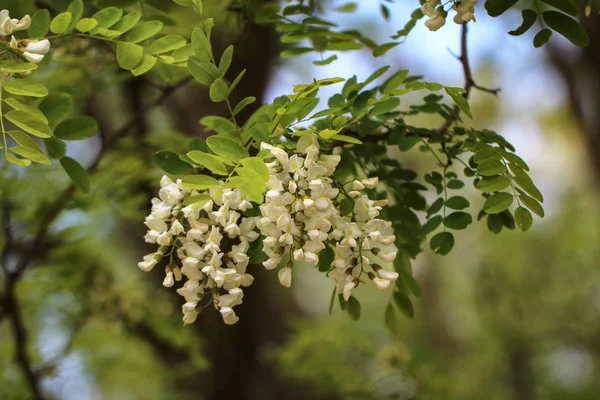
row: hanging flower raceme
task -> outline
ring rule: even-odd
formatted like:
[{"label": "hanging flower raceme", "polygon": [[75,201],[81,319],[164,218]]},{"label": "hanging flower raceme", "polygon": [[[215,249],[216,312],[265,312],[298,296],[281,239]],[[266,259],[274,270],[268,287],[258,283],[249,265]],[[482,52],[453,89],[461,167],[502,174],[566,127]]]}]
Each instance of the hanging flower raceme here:
[{"label": "hanging flower raceme", "polygon": [[[147,243],[155,243],[160,246],[157,252],[149,254],[138,265],[143,271],[150,271],[163,257],[170,257],[163,286],[170,287],[185,278],[185,283],[177,291],[186,301],[182,308],[184,325],[194,322],[201,310],[201,301],[206,296],[211,299],[204,306],[212,304],[221,313],[225,323],[233,324],[239,320],[232,307],[242,303],[243,293],[241,288],[251,285],[254,278],[246,272],[249,262],[248,250],[251,243],[260,236],[254,231],[256,218],[242,217],[242,213],[253,206],[239,190],[217,188],[203,193],[183,187],[180,180],[174,182],[166,176],[162,178],[158,197],[152,200],[152,210],[145,223],[149,229],[145,237]],[[210,199],[203,203],[196,203],[184,206],[185,199],[202,194],[210,195]]]},{"label": "hanging flower raceme", "polygon": [[[253,277],[247,272],[250,244],[263,234],[262,249],[267,257],[263,264],[266,269],[280,268],[278,274],[281,285],[291,287],[293,267],[302,262],[314,267],[319,265],[321,252],[329,246],[335,257],[331,265],[326,265],[330,277],[334,279],[337,290],[347,300],[355,288],[368,277],[381,290],[389,288],[398,277],[398,273],[386,271],[377,263],[377,258],[386,264],[394,261],[396,252],[384,250],[393,245],[395,238],[390,232],[390,223],[378,218],[380,211],[387,201],[369,199],[367,191],[377,188],[378,178],[359,179],[344,185],[334,181],[333,176],[340,159],[339,155],[322,154],[317,136],[309,133],[300,138],[293,153],[263,142],[261,148],[270,152],[266,164],[270,175],[263,204],[259,205],[261,217],[247,217],[242,214],[253,206],[242,192],[221,186],[200,192],[184,187],[180,180],[174,182],[166,176],[162,178],[158,198],[152,199],[152,210],[145,223],[148,228],[145,240],[159,246],[157,251],[147,255],[138,265],[143,271],[151,271],[164,257],[169,259],[163,286],[170,287],[179,281],[185,281],[177,291],[185,300],[182,310],[185,325],[194,322],[202,307],[212,304],[221,313],[225,323],[233,324],[239,320],[233,308],[243,302],[243,288],[253,283]],[[345,215],[339,210],[342,198],[353,203],[353,209]],[[202,305],[202,301],[206,296],[210,299]],[[204,201],[196,202],[200,194]]]},{"label": "hanging flower raceme", "polygon": [[[284,262],[288,262],[278,273],[282,286],[290,287],[292,278],[291,272],[294,262],[304,261],[313,267],[319,265],[319,254],[328,244],[335,247],[335,259],[328,274],[336,281],[338,293],[342,293],[346,300],[350,297],[352,290],[359,285],[362,275],[367,274],[381,290],[388,288],[398,277],[398,273],[385,271],[377,264],[371,265],[370,255],[375,255],[385,262],[394,262],[396,252],[383,252],[378,246],[388,247],[393,244],[396,236],[388,234],[391,230],[391,224],[377,218],[381,209],[388,201],[371,201],[364,190],[374,189],[378,183],[378,178],[368,178],[361,181],[357,180],[348,185],[348,190],[342,185],[336,185],[332,178],[340,159],[339,155],[321,155],[317,135],[309,134],[301,137],[296,148],[296,153],[290,156],[282,149],[263,143],[261,148],[270,150],[275,160],[268,164],[271,176],[264,204],[260,206],[262,217],[257,224],[265,238],[262,247],[269,258],[262,264],[268,269],[273,269]],[[354,208],[350,216],[342,216],[337,199],[341,196],[353,201]]]}]

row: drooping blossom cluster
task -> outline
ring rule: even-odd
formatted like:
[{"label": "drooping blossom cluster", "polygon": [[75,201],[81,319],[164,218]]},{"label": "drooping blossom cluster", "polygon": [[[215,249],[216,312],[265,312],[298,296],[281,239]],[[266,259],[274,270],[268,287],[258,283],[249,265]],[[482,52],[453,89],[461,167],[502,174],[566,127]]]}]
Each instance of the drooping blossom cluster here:
[{"label": "drooping blossom cluster", "polygon": [[[421,9],[425,15],[429,17],[425,24],[431,31],[435,31],[442,27],[445,24],[447,13],[441,4],[440,0],[427,0],[421,7]],[[453,19],[455,23],[460,24],[467,23],[471,21],[475,22],[474,9],[475,6],[478,2],[478,0],[455,0],[452,7],[457,13]]]},{"label": "drooping blossom cluster", "polygon": [[[294,263],[304,262],[312,266],[319,265],[321,252],[329,246],[335,258],[328,267],[328,275],[334,279],[339,293],[348,301],[353,289],[359,285],[364,273],[380,289],[388,289],[398,277],[398,273],[385,271],[377,264],[372,262],[374,256],[385,262],[393,262],[397,252],[381,250],[393,244],[396,236],[389,234],[391,223],[377,218],[381,209],[388,202],[370,200],[365,190],[374,189],[378,183],[378,178],[368,178],[344,184],[336,183],[332,178],[341,156],[321,154],[317,135],[311,134],[301,137],[293,154],[264,142],[260,147],[270,151],[266,165],[270,174],[264,202],[258,206],[262,217],[249,217],[242,215],[253,206],[241,191],[221,186],[200,192],[184,187],[179,179],[175,182],[166,176],[162,178],[159,196],[152,200],[152,209],[144,224],[149,228],[144,240],[159,246],[156,252],[146,255],[138,265],[143,271],[151,271],[162,259],[169,258],[163,286],[170,287],[185,277],[185,282],[177,291],[186,301],[182,308],[184,325],[194,322],[203,306],[212,304],[221,313],[225,323],[234,324],[239,320],[232,307],[242,303],[243,293],[242,288],[250,285],[254,278],[246,272],[250,259],[248,253],[251,243],[263,235],[262,248],[268,259],[262,263],[266,269],[274,269],[282,265],[277,275],[283,286],[290,288]],[[340,210],[340,198],[353,203],[351,212],[344,216]],[[205,296],[210,300],[200,304]]]},{"label": "drooping blossom cluster", "polygon": [[[342,293],[347,301],[352,291],[359,283],[363,273],[367,274],[381,290],[389,287],[398,277],[397,273],[383,271],[380,266],[375,264],[371,266],[372,272],[366,270],[371,263],[367,253],[376,254],[385,262],[394,261],[396,252],[382,252],[375,244],[389,246],[396,240],[394,235],[384,235],[390,228],[391,224],[377,218],[381,209],[388,201],[373,201],[363,192],[366,188],[373,189],[378,183],[377,177],[352,182],[348,192],[343,186],[335,187],[332,178],[341,156],[321,154],[317,137],[313,133],[301,137],[296,148],[296,153],[290,156],[285,150],[263,143],[261,147],[270,150],[275,160],[267,164],[271,175],[264,204],[260,206],[262,216],[257,225],[264,236],[263,249],[269,258],[262,264],[268,269],[274,269],[284,261],[289,261],[278,273],[281,284],[287,287],[291,286],[293,261],[303,261],[313,266],[319,265],[319,253],[325,249],[328,243],[334,244],[336,257],[328,274],[336,280],[338,294]],[[340,187],[346,198],[352,199],[354,206],[351,217],[342,215],[336,200],[340,194]]]},{"label": "drooping blossom cluster", "polygon": [[[255,229],[256,217],[243,217],[241,213],[253,207],[249,200],[238,190],[216,188],[201,192],[185,188],[178,179],[175,183],[165,175],[161,181],[159,197],[152,200],[152,210],[145,223],[149,230],[145,237],[146,242],[160,245],[157,252],[149,254],[138,265],[143,271],[149,271],[164,257],[171,256],[171,262],[166,268],[166,275],[163,284],[166,288],[185,277],[186,281],[177,291],[186,301],[182,308],[184,325],[194,322],[202,308],[200,303],[204,296],[212,298],[205,306],[212,302],[215,308],[219,310],[226,324],[235,324],[239,319],[232,308],[242,303],[243,293],[242,288],[251,285],[254,278],[246,272],[249,262],[248,250],[251,242],[255,241],[259,236]],[[202,203],[195,203],[184,206],[184,200],[202,194],[207,194],[211,198]],[[180,263],[173,261],[176,256]]]},{"label": "drooping blossom cluster", "polygon": [[46,39],[42,40],[22,39],[17,39],[13,34],[19,31],[27,30],[31,24],[31,18],[28,14],[19,20],[10,18],[9,11],[5,9],[0,12],[0,37],[4,38],[10,48],[15,52],[21,55],[28,61],[32,63],[40,63],[50,48],[50,42]]}]

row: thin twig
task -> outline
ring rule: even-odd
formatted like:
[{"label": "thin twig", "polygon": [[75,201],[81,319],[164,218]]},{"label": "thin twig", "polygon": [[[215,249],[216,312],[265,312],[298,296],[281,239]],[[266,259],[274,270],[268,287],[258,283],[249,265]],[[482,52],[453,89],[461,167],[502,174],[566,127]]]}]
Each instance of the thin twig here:
[{"label": "thin twig", "polygon": [[[492,89],[481,86],[475,83],[473,76],[468,53],[468,24],[463,22],[461,34],[461,55],[457,59],[462,63],[465,82],[463,95],[467,100],[473,88],[477,89],[484,92],[490,93],[497,96],[501,89]],[[439,135],[445,135],[449,129],[458,119],[460,114],[460,110],[458,106],[455,106],[451,115],[438,130]]]}]

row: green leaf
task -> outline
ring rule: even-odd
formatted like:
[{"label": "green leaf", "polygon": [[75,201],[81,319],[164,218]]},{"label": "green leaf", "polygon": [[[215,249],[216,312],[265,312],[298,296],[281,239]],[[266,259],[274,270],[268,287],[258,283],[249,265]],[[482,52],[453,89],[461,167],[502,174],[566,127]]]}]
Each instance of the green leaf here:
[{"label": "green leaf", "polygon": [[16,98],[8,98],[3,101],[14,109],[27,112],[34,115],[45,123],[47,124],[48,120],[44,114],[38,109],[31,105],[25,103],[21,101]]},{"label": "green leaf", "polygon": [[263,204],[264,200],[263,194],[266,188],[264,185],[262,187],[252,183],[247,177],[236,176],[230,179],[229,179],[226,186],[229,187],[236,188],[242,191],[250,200],[259,204]]},{"label": "green leaf", "polygon": [[148,39],[160,32],[163,27],[163,22],[156,20],[152,20],[140,24],[136,26],[130,30],[126,37],[126,41],[133,43],[138,43]]},{"label": "green leaf", "polygon": [[549,40],[552,35],[552,31],[547,28],[543,28],[545,29],[540,30],[535,36],[533,40],[534,48],[538,48],[544,45]]},{"label": "green leaf", "polygon": [[315,49],[311,48],[307,48],[303,47],[304,48],[294,48],[285,50],[280,53],[280,57],[285,58],[289,58],[308,53],[313,51]]},{"label": "green leaf", "polygon": [[201,61],[208,61],[212,59],[212,46],[206,34],[202,29],[198,28],[194,28],[191,39],[192,43],[193,50],[196,57]]},{"label": "green leaf", "polygon": [[517,29],[507,32],[513,36],[518,36],[523,34],[529,30],[532,27],[536,20],[538,15],[535,11],[527,9],[522,11],[522,17],[523,21],[521,25]]},{"label": "green leaf", "polygon": [[502,155],[509,163],[517,165],[525,171],[529,171],[529,167],[525,161],[520,157],[513,153],[504,150],[500,150],[500,151]]},{"label": "green leaf", "polygon": [[434,253],[438,254],[443,256],[448,254],[452,249],[454,245],[454,237],[452,233],[448,232],[441,232],[432,237],[430,242],[430,246]]},{"label": "green leaf", "polygon": [[357,321],[360,319],[361,313],[361,305],[359,301],[353,296],[350,296],[350,297],[347,302],[347,306],[346,309],[350,317],[353,321]]},{"label": "green leaf", "polygon": [[4,73],[20,73],[32,71],[37,69],[37,65],[32,63],[21,61],[23,60],[14,60],[8,59],[10,60],[6,60],[0,61],[0,71]]},{"label": "green leaf", "polygon": [[533,223],[533,218],[530,212],[526,209],[522,207],[518,207],[515,211],[514,216],[517,225],[522,231],[526,231],[530,229]]},{"label": "green leaf", "polygon": [[227,72],[231,64],[234,50],[234,46],[230,44],[223,53],[220,60],[218,68],[219,72],[219,78],[223,78]]},{"label": "green leaf", "polygon": [[332,135],[330,139],[348,143],[357,144],[363,144],[361,143],[363,142],[358,139],[345,135],[344,135],[337,134],[333,136]]},{"label": "green leaf", "polygon": [[263,182],[267,182],[270,178],[270,174],[268,169],[266,165],[262,159],[255,157],[251,157],[249,158],[245,158],[240,161],[243,166],[250,169],[255,171],[261,178]]},{"label": "green leaf", "polygon": [[408,296],[400,292],[396,291],[393,295],[393,299],[395,303],[403,314],[407,317],[411,319],[414,317],[414,308],[410,299]]},{"label": "green leaf", "polygon": [[555,11],[547,11],[542,14],[544,20],[548,26],[569,40],[575,45],[581,47],[586,47],[589,43],[589,38],[586,32],[578,22],[562,13]]},{"label": "green leaf", "polygon": [[460,211],[452,213],[444,218],[443,222],[445,226],[451,229],[458,230],[466,229],[467,226],[472,223],[472,216],[468,213]]},{"label": "green leaf", "polygon": [[9,150],[20,156],[30,160],[34,162],[49,165],[51,164],[50,160],[42,153],[37,151],[30,148],[18,146],[16,147],[11,147]]},{"label": "green leaf", "polygon": [[368,114],[372,116],[375,116],[386,113],[392,111],[397,108],[400,104],[400,99],[396,97],[392,97],[383,101],[376,103]]},{"label": "green leaf", "polygon": [[54,137],[51,137],[43,140],[46,148],[47,156],[53,159],[59,159],[63,158],[66,154],[66,144],[61,140]]},{"label": "green leaf", "polygon": [[205,175],[187,175],[182,180],[182,185],[190,189],[200,190],[204,190],[220,186],[217,180],[209,176]]},{"label": "green leaf", "polygon": [[157,40],[150,45],[149,52],[152,54],[161,54],[175,50],[179,49],[187,44],[186,40],[180,35],[173,34],[169,34]]},{"label": "green leaf", "polygon": [[117,7],[108,7],[103,9],[102,9],[93,15],[92,17],[98,21],[98,26],[96,30],[99,28],[103,28],[107,29],[113,26],[119,21],[123,14],[123,10]]},{"label": "green leaf", "polygon": [[39,105],[39,109],[46,117],[50,127],[54,127],[64,118],[70,113],[73,105],[73,99],[68,93],[60,92],[54,92],[45,98]]},{"label": "green leaf", "polygon": [[218,103],[224,101],[228,98],[229,94],[229,89],[227,85],[223,79],[218,78],[210,85],[209,95],[212,102]]},{"label": "green leaf", "polygon": [[13,79],[4,85],[4,89],[8,92],[15,95],[34,97],[44,97],[48,95],[48,91],[45,86],[37,82],[33,81],[29,79]]},{"label": "green leaf", "polygon": [[213,75],[211,67],[215,69],[214,65],[201,61],[194,57],[190,57],[188,61],[187,66],[189,71],[196,81],[204,85],[210,85],[214,82],[217,74]]},{"label": "green leaf", "polygon": [[201,138],[195,138],[190,141],[188,145],[188,150],[192,151],[194,150],[198,150],[209,154],[210,150],[203,139]]},{"label": "green leaf", "polygon": [[204,167],[213,173],[219,175],[227,176],[229,174],[225,166],[221,160],[216,156],[201,151],[195,150],[187,153],[187,156],[195,163]]},{"label": "green leaf", "polygon": [[18,144],[23,147],[27,148],[43,155],[43,151],[36,142],[35,140],[25,133],[17,130],[12,130],[7,132],[12,139]]},{"label": "green leaf", "polygon": [[68,31],[72,31],[78,21],[79,21],[82,16],[84,11],[84,7],[83,0],[73,0],[69,5],[67,9],[67,11],[71,13],[72,17],[71,21],[67,29]]},{"label": "green leaf", "polygon": [[576,17],[578,16],[577,9],[569,0],[541,0],[541,1],[562,11],[572,16]]},{"label": "green leaf", "polygon": [[503,174],[507,171],[506,167],[501,161],[495,160],[491,160],[482,163],[477,166],[477,173],[483,176],[491,176]]},{"label": "green leaf", "polygon": [[58,138],[64,140],[81,140],[90,138],[94,136],[98,130],[98,126],[96,121],[94,118],[86,116],[79,116],[64,121],[57,125],[54,131],[54,135]]},{"label": "green leaf", "polygon": [[505,192],[498,192],[488,198],[484,204],[483,209],[487,214],[497,214],[502,212],[508,209],[512,204],[514,200],[514,196],[512,194]]},{"label": "green leaf", "polygon": [[206,127],[208,131],[214,131],[221,135],[228,134],[237,129],[237,125],[230,120],[222,117],[216,116],[207,116],[200,119],[200,124]]},{"label": "green leaf", "polygon": [[429,208],[428,211],[427,215],[429,216],[435,214],[441,210],[444,204],[444,200],[443,198],[439,198],[433,202]]},{"label": "green leaf", "polygon": [[67,31],[72,19],[72,14],[69,12],[63,12],[52,19],[50,26],[50,32],[57,34],[62,34]]},{"label": "green leaf", "polygon": [[462,210],[469,207],[470,203],[467,199],[461,196],[456,196],[449,198],[445,203],[445,205],[449,208],[457,210]]},{"label": "green leaf", "polygon": [[340,42],[335,42],[327,45],[324,50],[331,51],[345,51],[360,50],[363,48],[363,44],[357,42],[349,41],[338,41]]},{"label": "green leaf", "polygon": [[499,191],[504,189],[508,187],[510,183],[509,178],[503,175],[498,176],[486,177],[477,182],[476,188],[484,192],[490,193]]},{"label": "green leaf", "polygon": [[322,60],[318,60],[312,61],[313,64],[319,66],[324,66],[330,64],[334,61],[338,59],[338,56],[334,54],[334,55]]},{"label": "green leaf", "polygon": [[397,89],[405,80],[409,74],[409,70],[401,70],[388,79],[382,86],[382,92],[385,94],[389,94],[393,91]]},{"label": "green leaf", "polygon": [[134,76],[138,76],[143,74],[149,71],[156,65],[157,61],[158,60],[154,57],[146,54],[145,53],[142,59],[142,60],[135,68],[131,70],[131,72]]},{"label": "green leaf", "polygon": [[236,115],[240,112],[247,106],[255,102],[256,101],[256,97],[250,96],[245,98],[236,105],[233,111],[233,114]]},{"label": "green leaf", "polygon": [[437,215],[431,218],[423,225],[422,230],[422,234],[426,235],[432,232],[439,227],[443,220],[442,216]]},{"label": "green leaf", "polygon": [[118,31],[122,34],[128,31],[134,27],[140,20],[142,16],[142,13],[138,11],[134,11],[127,14],[112,28],[117,31]]},{"label": "green leaf", "polygon": [[385,43],[378,46],[372,51],[372,55],[375,57],[379,57],[385,55],[387,52],[400,44],[400,42],[388,42],[390,43]]},{"label": "green leaf", "polygon": [[61,165],[76,187],[84,192],[89,192],[90,188],[90,181],[89,176],[86,170],[75,160],[69,157],[64,157],[59,160]]},{"label": "green leaf", "polygon": [[32,162],[28,159],[22,159],[17,157],[11,153],[6,153],[6,160],[10,163],[19,166],[29,166]]},{"label": "green leaf", "polygon": [[238,161],[245,158],[249,157],[248,150],[238,142],[230,138],[223,136],[211,136],[206,139],[207,146],[216,154],[228,160],[233,161]]},{"label": "green leaf", "polygon": [[52,136],[52,132],[48,126],[44,122],[34,115],[24,111],[14,110],[5,114],[5,118],[14,124],[14,125],[31,134],[43,138],[47,138]]},{"label": "green leaf", "polygon": [[144,50],[142,46],[133,43],[125,42],[118,42],[116,48],[116,54],[118,65],[123,69],[127,70],[131,70],[135,68],[142,60],[144,56]]},{"label": "green leaf", "polygon": [[510,169],[514,176],[514,181],[528,194],[535,199],[540,202],[544,201],[542,194],[528,175],[519,167],[513,164],[510,164]]},{"label": "green leaf", "polygon": [[92,18],[84,18],[82,19],[76,23],[75,27],[79,32],[86,33],[92,30],[97,27],[98,23],[98,21]]},{"label": "green leaf", "polygon": [[502,14],[515,5],[519,0],[487,0],[484,6],[490,16],[496,17]]},{"label": "green leaf", "polygon": [[501,154],[497,152],[495,148],[491,147],[487,147],[479,151],[474,155],[473,160],[476,164],[480,164],[487,161],[496,160],[501,160],[502,158]]},{"label": "green leaf", "polygon": [[460,93],[450,88],[444,88],[447,94],[451,97],[454,102],[462,112],[470,118],[472,118],[472,114],[471,113],[469,104],[466,98]]},{"label": "green leaf", "polygon": [[448,189],[460,189],[465,186],[463,181],[457,179],[453,179],[448,182],[446,186],[447,186]]},{"label": "green leaf", "polygon": [[31,24],[28,30],[28,36],[32,38],[41,38],[45,37],[50,27],[51,17],[49,10],[45,9],[40,9],[33,14]]},{"label": "green leaf", "polygon": [[542,206],[534,199],[524,194],[520,194],[522,195],[519,195],[519,199],[523,204],[526,207],[533,212],[533,213],[542,218],[545,216],[545,213]]},{"label": "green leaf", "polygon": [[159,151],[153,155],[153,160],[156,165],[164,171],[169,174],[177,175],[181,175],[185,173],[189,170],[190,166],[186,162],[182,161],[176,153],[168,151]]}]

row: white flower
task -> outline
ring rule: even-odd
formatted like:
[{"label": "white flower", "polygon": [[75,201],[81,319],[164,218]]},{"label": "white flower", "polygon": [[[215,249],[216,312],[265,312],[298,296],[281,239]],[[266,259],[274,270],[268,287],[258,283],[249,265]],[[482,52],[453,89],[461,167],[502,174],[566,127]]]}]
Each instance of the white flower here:
[{"label": "white flower", "polygon": [[352,191],[360,191],[365,189],[365,186],[360,181],[356,180],[354,180],[351,187],[352,189]]},{"label": "white flower", "polygon": [[177,220],[173,222],[173,223],[171,226],[171,233],[174,235],[178,235],[185,232],[183,225]]},{"label": "white flower", "polygon": [[144,271],[148,272],[152,270],[156,265],[162,256],[162,254],[158,253],[152,253],[145,256],[143,258],[144,261],[138,263],[138,267]]},{"label": "white flower", "polygon": [[432,31],[436,31],[444,25],[446,21],[444,17],[440,14],[439,14],[434,17],[431,18],[425,22],[425,26],[430,30]]},{"label": "white flower", "polygon": [[184,325],[187,325],[192,323],[196,320],[199,313],[198,311],[191,311],[193,312],[186,313],[184,314],[183,321]]},{"label": "white flower", "polygon": [[239,321],[239,317],[237,317],[234,311],[231,307],[224,307],[219,310],[223,318],[223,321],[228,325],[232,325]]},{"label": "white flower", "polygon": [[272,269],[276,268],[279,264],[280,260],[280,258],[269,258],[269,259],[263,262],[263,266],[267,269]]},{"label": "white flower", "polygon": [[166,273],[166,276],[163,282],[163,286],[166,287],[171,287],[174,285],[174,281],[173,272],[170,271]]},{"label": "white flower", "polygon": [[393,282],[396,281],[399,275],[397,272],[392,272],[381,269],[377,271],[377,276],[378,274],[379,278],[389,280]]},{"label": "white flower", "polygon": [[457,14],[454,18],[454,22],[458,24],[466,23],[471,21],[476,22],[476,19],[474,15],[474,8],[478,1],[476,0],[461,0],[463,1],[456,2],[452,9],[457,10]]},{"label": "white flower", "polygon": [[356,283],[354,279],[353,278],[350,282],[346,283],[343,287],[343,298],[347,301],[348,301],[351,295],[352,291],[356,286]]},{"label": "white flower", "polygon": [[319,258],[317,254],[310,252],[304,252],[304,261],[306,262],[313,267],[318,265],[319,261]]},{"label": "white flower", "polygon": [[304,258],[304,253],[303,249],[298,249],[293,252],[293,257],[295,261],[302,261]]},{"label": "white flower", "polygon": [[287,287],[291,287],[292,279],[292,270],[290,267],[286,267],[279,270],[278,275],[279,280],[282,286]]},{"label": "white flower", "polygon": [[373,178],[363,179],[361,182],[365,187],[369,189],[373,189],[377,186],[379,181],[378,177],[371,177]]},{"label": "white flower", "polygon": [[395,251],[391,252],[386,252],[380,253],[379,252],[378,257],[385,262],[392,262],[396,259],[397,253],[398,252]]},{"label": "white flower", "polygon": [[28,52],[24,52],[23,55],[30,63],[34,63],[35,64],[39,63],[43,60],[44,56],[44,55]]},{"label": "white flower", "polygon": [[379,278],[374,278],[373,281],[377,288],[381,290],[385,290],[389,288],[391,284],[392,283],[388,280],[383,279]]},{"label": "white flower", "polygon": [[38,41],[39,40],[32,40],[27,44],[26,49],[28,52],[43,55],[47,54],[50,48],[50,44],[49,40],[46,39]]}]

